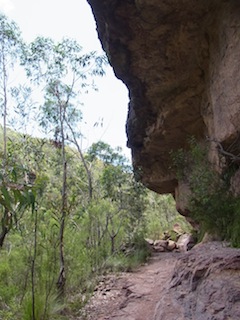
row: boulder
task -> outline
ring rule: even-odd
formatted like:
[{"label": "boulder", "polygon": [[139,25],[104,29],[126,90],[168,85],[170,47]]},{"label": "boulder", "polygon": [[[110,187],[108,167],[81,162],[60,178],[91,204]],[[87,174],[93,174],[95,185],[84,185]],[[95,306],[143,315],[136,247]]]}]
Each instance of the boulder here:
[{"label": "boulder", "polygon": [[190,234],[184,234],[180,236],[176,244],[176,245],[180,252],[185,252],[189,250],[194,246],[195,242],[194,237]]},{"label": "boulder", "polygon": [[172,251],[177,248],[176,242],[172,240],[168,240],[167,247],[165,248],[169,251]]},{"label": "boulder", "polygon": [[240,286],[239,282],[240,274],[240,249],[227,248],[222,242],[212,242],[210,243],[200,244],[184,255],[180,255],[176,265],[170,282],[165,293],[161,298],[155,312],[154,320],[225,320],[230,319],[235,320],[240,319]]},{"label": "boulder", "polygon": [[169,240],[155,240],[154,243],[153,247],[156,252],[163,252],[167,251],[168,241]]},{"label": "boulder", "polygon": [[154,244],[154,240],[146,238],[145,241],[146,241],[148,245],[153,246]]}]

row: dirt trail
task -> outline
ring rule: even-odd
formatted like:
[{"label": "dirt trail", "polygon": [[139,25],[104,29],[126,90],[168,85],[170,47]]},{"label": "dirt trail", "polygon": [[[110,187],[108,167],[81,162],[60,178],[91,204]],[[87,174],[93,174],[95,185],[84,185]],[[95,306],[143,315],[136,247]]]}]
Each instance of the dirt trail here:
[{"label": "dirt trail", "polygon": [[98,287],[93,296],[87,305],[84,312],[85,316],[77,319],[97,320],[108,320],[112,319],[117,320],[149,320],[154,319],[154,313],[157,305],[166,287],[171,279],[173,269],[177,260],[182,255],[179,253],[160,253],[153,256],[146,265],[142,266],[132,273],[121,273],[118,277],[111,275],[105,277]]}]

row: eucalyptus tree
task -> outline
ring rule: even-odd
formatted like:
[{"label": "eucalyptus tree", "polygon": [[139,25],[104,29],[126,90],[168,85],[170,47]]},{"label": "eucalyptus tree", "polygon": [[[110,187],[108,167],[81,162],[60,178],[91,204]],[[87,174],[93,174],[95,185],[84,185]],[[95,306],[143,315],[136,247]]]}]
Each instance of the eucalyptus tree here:
[{"label": "eucalyptus tree", "polygon": [[0,14],[0,89],[1,107],[3,119],[3,130],[4,134],[3,137],[4,153],[3,151],[5,165],[7,160],[7,134],[6,130],[7,126],[7,117],[9,105],[9,97],[10,93],[9,78],[10,73],[13,69],[17,61],[20,57],[22,52],[23,45],[21,37],[21,33],[18,27],[14,22],[9,20],[4,14]]},{"label": "eucalyptus tree", "polygon": [[93,79],[94,76],[102,76],[104,73],[104,64],[106,64],[106,58],[104,55],[100,56],[95,52],[83,53],[82,47],[74,40],[70,39],[64,39],[60,42],[56,43],[49,38],[37,37],[26,49],[25,55],[23,63],[26,69],[28,77],[37,85],[42,87],[45,94],[44,99],[40,111],[40,125],[42,126],[54,145],[61,151],[62,165],[62,178],[59,240],[60,246],[60,269],[57,284],[60,294],[64,293],[66,278],[65,270],[64,247],[64,232],[68,208],[67,173],[67,167],[66,144],[70,141],[76,141],[80,131],[78,127],[82,117],[81,109],[82,101],[81,97],[84,93],[88,93],[88,89],[96,89]]},{"label": "eucalyptus tree", "polygon": [[16,223],[19,215],[21,216],[26,207],[34,204],[34,196],[30,188],[26,185],[22,179],[24,173],[22,169],[20,170],[21,164],[17,164],[12,161],[11,153],[8,149],[7,133],[8,119],[9,114],[14,110],[11,99],[13,86],[12,85],[13,75],[15,71],[19,67],[24,45],[21,37],[21,33],[16,23],[8,19],[4,14],[0,14],[0,105],[3,121],[3,150],[1,158],[0,185],[0,214],[1,220],[0,243],[0,247],[3,246],[6,235],[11,229],[14,222]]}]

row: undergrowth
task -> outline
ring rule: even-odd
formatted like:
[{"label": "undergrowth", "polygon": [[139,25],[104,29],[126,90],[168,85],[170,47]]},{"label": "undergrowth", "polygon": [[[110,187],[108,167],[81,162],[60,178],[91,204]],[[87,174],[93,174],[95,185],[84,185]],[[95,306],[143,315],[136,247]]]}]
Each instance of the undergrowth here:
[{"label": "undergrowth", "polygon": [[124,248],[120,251],[109,257],[106,261],[104,267],[106,271],[115,272],[130,272],[140,265],[146,262],[150,255],[150,252],[146,242],[142,234],[135,234],[131,242],[125,244]]},{"label": "undergrowth", "polygon": [[234,247],[240,247],[240,201],[239,197],[235,197],[230,191],[230,180],[237,167],[227,166],[222,170],[221,174],[216,171],[208,158],[208,146],[198,143],[192,137],[189,141],[189,147],[188,151],[181,149],[172,154],[173,165],[179,180],[183,181],[189,185],[191,192],[188,198],[188,204],[191,216],[199,225],[199,239],[207,232],[214,235],[223,240],[230,241]]}]

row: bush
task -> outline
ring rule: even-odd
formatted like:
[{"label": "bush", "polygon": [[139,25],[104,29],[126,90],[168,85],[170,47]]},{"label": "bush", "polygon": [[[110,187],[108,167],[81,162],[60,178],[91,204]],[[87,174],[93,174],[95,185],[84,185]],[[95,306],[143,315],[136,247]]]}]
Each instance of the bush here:
[{"label": "bush", "polygon": [[143,263],[145,263],[150,255],[150,252],[147,243],[144,238],[144,234],[141,232],[134,234],[132,239],[131,239],[123,246],[122,251],[115,254],[109,257],[105,262],[104,266],[106,270],[110,270],[112,272],[128,272],[132,271],[137,267]]},{"label": "bush", "polygon": [[220,174],[214,170],[213,166],[208,159],[208,150],[207,146],[198,144],[193,137],[189,142],[190,147],[188,151],[183,151],[182,149],[176,153],[172,154],[173,161],[178,177],[188,183],[191,193],[188,200],[191,216],[200,226],[200,233],[202,237],[205,232],[216,235],[223,240],[231,241],[232,245],[239,247],[240,245],[240,224],[239,220],[240,212],[240,200],[232,195],[229,190],[230,188],[230,174],[228,171],[232,172],[232,168],[226,167],[223,173]]},{"label": "bush", "polygon": [[[35,319],[38,320],[60,319],[59,317],[59,313],[63,308],[64,306],[58,300],[57,296],[52,294],[47,297],[44,293],[40,292],[36,292],[35,297]],[[32,297],[29,293],[24,299],[22,309],[23,307],[23,312],[22,319],[25,320],[31,320],[33,319],[32,310]]]},{"label": "bush", "polygon": [[175,224],[179,224],[183,232],[190,232],[191,228],[186,219],[177,212],[176,208],[176,204],[174,199],[172,195],[160,195],[149,191],[148,195],[149,199],[149,205],[145,213],[146,228],[146,232],[145,237],[155,240],[161,239],[164,235],[164,233],[169,231],[173,229]]}]

